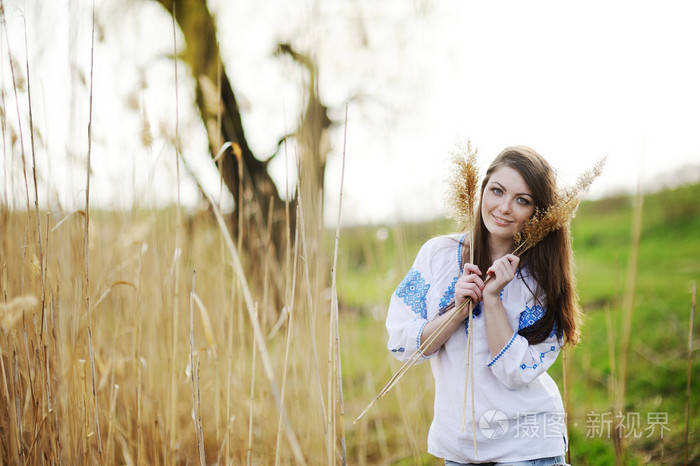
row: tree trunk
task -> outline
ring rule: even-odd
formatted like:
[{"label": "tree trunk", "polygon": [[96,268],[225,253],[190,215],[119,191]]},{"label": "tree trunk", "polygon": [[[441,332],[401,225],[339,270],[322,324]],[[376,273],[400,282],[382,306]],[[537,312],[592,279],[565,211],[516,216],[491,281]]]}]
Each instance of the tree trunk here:
[{"label": "tree trunk", "polygon": [[[274,183],[267,170],[267,163],[257,159],[248,145],[243,128],[241,116],[236,97],[221,61],[214,20],[209,11],[205,0],[156,0],[174,17],[184,36],[186,44],[181,58],[188,64],[196,83],[195,100],[208,135],[210,155],[214,158],[226,142],[232,143],[218,159],[218,165],[223,181],[235,199],[236,214],[232,218],[234,235],[243,234],[242,242],[248,247],[263,246],[268,231],[273,232],[273,242],[285,237],[285,204],[278,194]],[[271,202],[272,215],[269,226],[267,213]],[[293,225],[294,211],[293,207],[290,211],[290,225]]]},{"label": "tree trunk", "polygon": [[[206,0],[157,0],[175,19],[184,35],[186,44],[181,58],[188,64],[196,83],[196,103],[207,131],[211,156],[217,161],[222,178],[235,200],[236,211],[231,220],[234,237],[239,237],[251,267],[252,279],[260,283],[266,283],[265,266],[272,258],[280,268],[289,256],[284,254],[295,235],[297,207],[295,201],[289,201],[289,212],[267,170],[267,163],[257,159],[247,144],[237,100],[221,61],[214,20],[207,7]],[[322,267],[323,193],[326,156],[330,148],[328,135],[331,124],[326,108],[318,97],[318,73],[314,61],[308,56],[295,51],[290,44],[279,44],[277,54],[290,56],[293,60],[306,68],[309,78],[306,89],[307,104],[296,132],[280,139],[279,146],[291,135],[297,144],[289,151],[300,158],[301,170],[298,191],[302,205],[306,242],[305,261],[313,267]],[[269,276],[277,292],[270,295],[273,309],[278,309],[284,300],[285,288],[282,274],[272,272]],[[311,293],[316,297],[323,287],[322,274],[314,274]],[[218,153],[226,142],[231,143],[220,158]]]},{"label": "tree trunk", "polygon": [[[283,43],[278,45],[278,54],[287,54],[295,61],[305,67],[309,74],[309,81],[307,87],[307,104],[302,121],[295,135],[297,141],[300,147],[302,162],[301,178],[299,184],[305,217],[308,223],[313,220],[322,222],[323,202],[322,188],[324,187],[324,179],[327,153],[330,149],[328,132],[332,123],[327,114],[327,108],[322,104],[318,95],[318,72],[314,61],[308,56],[298,52],[289,44]],[[322,224],[315,224],[316,227],[321,228]]]}]

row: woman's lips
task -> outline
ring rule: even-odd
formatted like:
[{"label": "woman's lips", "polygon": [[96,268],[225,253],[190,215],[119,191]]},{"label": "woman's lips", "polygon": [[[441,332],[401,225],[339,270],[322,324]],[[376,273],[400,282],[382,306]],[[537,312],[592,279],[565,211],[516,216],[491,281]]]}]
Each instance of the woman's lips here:
[{"label": "woman's lips", "polygon": [[492,216],[495,221],[498,225],[506,226],[512,224],[510,223],[514,223],[512,221],[506,220],[493,214],[492,215]]}]

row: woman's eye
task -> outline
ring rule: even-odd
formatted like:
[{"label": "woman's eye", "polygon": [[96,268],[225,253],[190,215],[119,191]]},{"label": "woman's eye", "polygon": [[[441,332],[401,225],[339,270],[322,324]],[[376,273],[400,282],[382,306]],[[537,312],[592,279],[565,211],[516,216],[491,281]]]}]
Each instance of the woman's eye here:
[{"label": "woman's eye", "polygon": [[496,188],[492,188],[492,192],[497,195],[499,195],[503,194],[503,192],[500,188],[494,187]]},{"label": "woman's eye", "polygon": [[529,200],[525,198],[519,197],[521,198],[517,198],[517,202],[521,205],[525,206],[530,204]]}]

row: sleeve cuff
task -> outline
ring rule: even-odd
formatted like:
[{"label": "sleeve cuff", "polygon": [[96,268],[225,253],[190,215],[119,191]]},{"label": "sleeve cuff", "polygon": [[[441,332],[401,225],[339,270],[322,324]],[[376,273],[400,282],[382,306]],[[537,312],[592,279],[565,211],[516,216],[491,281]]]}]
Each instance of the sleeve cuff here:
[{"label": "sleeve cuff", "polygon": [[505,353],[511,346],[515,340],[518,334],[515,332],[509,341],[493,359],[487,363],[487,366],[490,367],[498,361]]},{"label": "sleeve cuff", "polygon": [[422,358],[425,359],[430,359],[431,356],[428,356],[424,355],[420,349],[421,343],[421,339],[424,328],[427,325],[428,321],[425,321],[421,326],[417,334],[416,341],[416,350],[420,353]]}]

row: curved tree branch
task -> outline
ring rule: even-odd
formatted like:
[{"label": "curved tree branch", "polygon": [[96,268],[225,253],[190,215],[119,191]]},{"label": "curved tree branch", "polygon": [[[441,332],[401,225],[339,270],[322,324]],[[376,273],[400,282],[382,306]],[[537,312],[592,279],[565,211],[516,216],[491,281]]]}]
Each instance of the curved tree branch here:
[{"label": "curved tree branch", "polygon": [[[276,227],[284,221],[285,202],[279,197],[274,183],[267,170],[267,163],[257,159],[248,145],[236,96],[221,62],[215,22],[204,0],[156,0],[171,14],[175,13],[175,19],[184,36],[186,44],[181,58],[188,65],[196,84],[195,95],[196,104],[208,135],[210,155],[214,158],[224,143],[229,141],[238,145],[241,160],[241,164],[230,147],[218,161],[220,173],[225,184],[234,197],[236,208],[248,220],[245,225],[254,224],[262,228],[254,236],[250,236],[252,232],[243,232],[246,243],[260,238],[267,229],[284,230]],[[271,202],[273,211],[272,224],[267,226],[267,216],[262,213]],[[239,232],[238,217],[233,215],[234,235]],[[243,167],[243,174],[238,168]]]}]

